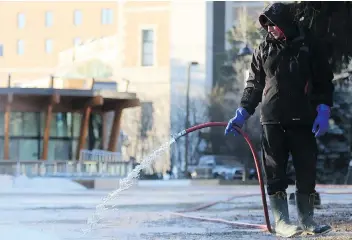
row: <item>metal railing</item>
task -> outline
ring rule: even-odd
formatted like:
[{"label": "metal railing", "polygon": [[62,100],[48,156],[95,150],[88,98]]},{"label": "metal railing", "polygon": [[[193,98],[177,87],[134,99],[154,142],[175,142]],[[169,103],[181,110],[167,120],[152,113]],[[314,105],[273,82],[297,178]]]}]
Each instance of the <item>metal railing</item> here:
[{"label": "metal railing", "polygon": [[114,176],[125,177],[132,170],[133,166],[133,162],[129,160],[123,158],[122,154],[118,152],[113,152],[102,150],[81,150],[80,155],[79,161],[81,167],[82,167],[81,171],[90,173],[94,172],[100,176]]},{"label": "metal railing", "polygon": [[93,149],[95,150],[81,150],[80,152],[80,156],[79,161],[88,161],[107,162],[126,162],[126,160],[123,160],[122,155],[120,152],[112,152],[103,150],[99,150]]},{"label": "metal railing", "polygon": [[30,177],[60,177],[73,178],[110,177],[118,177],[122,178],[127,176],[130,171],[131,173],[133,166],[133,161],[123,161],[120,153],[97,150],[90,151],[88,150],[82,150],[78,161],[72,161],[68,160],[56,161],[30,160],[19,161],[13,160],[0,160],[0,174],[12,175],[15,176],[24,175]]}]

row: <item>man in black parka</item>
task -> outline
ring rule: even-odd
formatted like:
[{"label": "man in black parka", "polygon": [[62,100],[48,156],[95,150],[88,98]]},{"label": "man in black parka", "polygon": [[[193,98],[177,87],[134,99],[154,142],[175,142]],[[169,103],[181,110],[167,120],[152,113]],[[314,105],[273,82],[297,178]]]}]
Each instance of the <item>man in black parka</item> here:
[{"label": "man in black parka", "polygon": [[[268,33],[265,39],[254,52],[252,59],[249,76],[243,94],[240,106],[236,111],[235,117],[230,120],[224,134],[231,132],[237,135],[234,126],[242,127],[245,122],[254,112],[257,106],[262,102],[261,111],[263,163],[267,182],[267,190],[270,200],[270,204],[275,220],[275,233],[283,237],[292,237],[302,233],[313,234],[326,233],[332,229],[327,225],[318,225],[313,219],[316,174],[317,146],[315,137],[319,137],[328,131],[329,125],[330,109],[333,103],[332,99],[334,88],[332,83],[333,75],[323,48],[319,47],[319,42],[301,31],[294,22],[288,5],[281,3],[275,3],[266,8],[259,18],[261,25]],[[292,224],[289,219],[286,190],[288,186],[286,172],[289,153],[292,154],[296,175],[296,203],[299,220],[299,226]]]}]

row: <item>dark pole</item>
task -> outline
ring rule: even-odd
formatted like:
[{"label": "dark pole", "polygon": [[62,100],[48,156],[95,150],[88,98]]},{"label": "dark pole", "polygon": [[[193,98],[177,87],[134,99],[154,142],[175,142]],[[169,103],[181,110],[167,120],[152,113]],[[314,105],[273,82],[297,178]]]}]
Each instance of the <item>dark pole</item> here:
[{"label": "dark pole", "polygon": [[6,87],[11,88],[11,73],[9,73],[8,76],[8,86]]},{"label": "dark pole", "polygon": [[[190,83],[191,71],[191,67],[194,66],[198,65],[198,62],[191,62],[188,64],[187,71],[187,79],[186,98],[186,112],[185,125],[185,129],[188,129],[190,126],[189,122],[189,99]],[[188,169],[188,154],[189,142],[188,135],[186,135],[185,138],[185,176],[187,175]]]},{"label": "dark pole", "polygon": [[126,87],[125,92],[128,92],[129,84],[130,84],[130,80],[126,79],[121,79],[126,82]]}]

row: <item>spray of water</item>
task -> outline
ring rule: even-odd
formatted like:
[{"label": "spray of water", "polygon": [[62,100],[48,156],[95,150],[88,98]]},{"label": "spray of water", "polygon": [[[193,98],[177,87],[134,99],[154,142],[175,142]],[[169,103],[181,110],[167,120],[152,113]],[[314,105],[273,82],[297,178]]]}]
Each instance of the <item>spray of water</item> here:
[{"label": "spray of water", "polygon": [[107,211],[115,207],[117,205],[107,205],[110,201],[116,199],[122,191],[129,189],[136,181],[140,174],[141,170],[145,169],[151,166],[156,159],[164,152],[176,141],[175,138],[171,138],[168,142],[164,143],[161,147],[154,151],[142,160],[140,164],[135,167],[128,175],[126,178],[120,180],[118,189],[114,191],[109,193],[105,198],[103,198],[101,203],[97,205],[94,213],[87,221],[88,229],[83,230],[84,234],[86,234],[92,231],[103,219],[103,214]]}]

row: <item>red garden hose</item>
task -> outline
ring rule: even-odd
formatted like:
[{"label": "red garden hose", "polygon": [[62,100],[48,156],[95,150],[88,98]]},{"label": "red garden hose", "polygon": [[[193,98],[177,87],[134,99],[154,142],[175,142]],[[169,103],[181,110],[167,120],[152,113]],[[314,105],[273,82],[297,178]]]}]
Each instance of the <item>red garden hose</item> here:
[{"label": "red garden hose", "polygon": [[[260,162],[258,156],[250,139],[248,135],[238,127],[234,128],[243,136],[251,150],[254,160],[257,173],[260,187],[262,200],[264,215],[266,223],[266,227],[269,232],[272,233],[269,216],[267,204],[266,200],[266,196],[263,179],[261,172],[260,166]],[[200,124],[184,130],[179,133],[175,136],[174,135],[175,139],[176,140],[190,133],[204,128],[211,127],[218,127],[216,126],[226,127],[228,123],[226,122],[210,122],[206,123]]]}]

